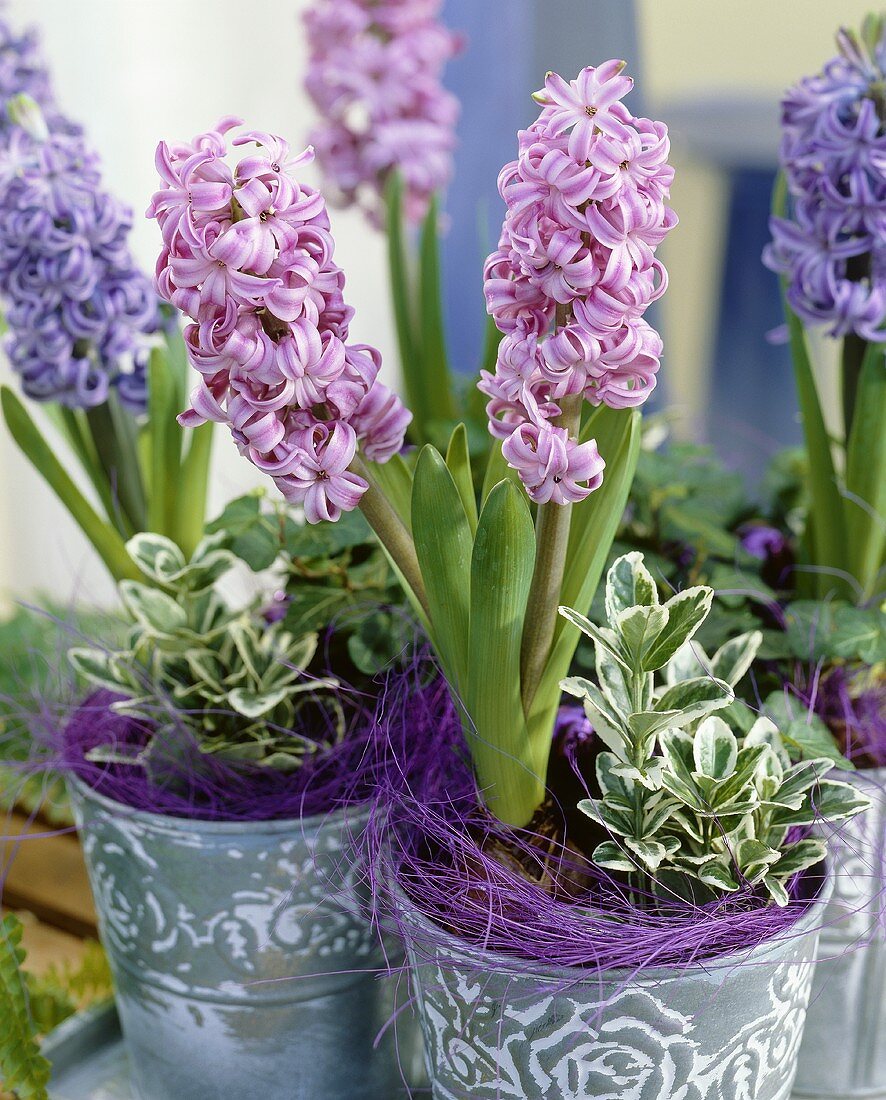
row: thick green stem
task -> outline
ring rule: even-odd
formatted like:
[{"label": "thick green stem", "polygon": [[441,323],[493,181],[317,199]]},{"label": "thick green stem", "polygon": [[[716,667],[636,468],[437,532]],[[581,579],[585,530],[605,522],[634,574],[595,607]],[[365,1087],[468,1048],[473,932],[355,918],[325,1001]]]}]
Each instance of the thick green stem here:
[{"label": "thick green stem", "polygon": [[[549,502],[539,506],[536,525],[536,558],[523,633],[521,653],[521,689],[524,713],[528,714],[543,674],[554,638],[564,574],[571,519],[572,505]],[[580,431],[582,397],[581,393],[560,401],[561,413],[557,421],[558,425],[566,428],[571,438],[577,439]]]},{"label": "thick green stem", "polygon": [[391,503],[372,477],[365,465],[359,457],[355,457],[350,466],[352,471],[367,482],[369,487],[361,498],[360,509],[404,579],[407,586],[407,594],[411,595],[426,619],[430,619],[429,607],[422,576],[412,537]]},{"label": "thick green stem", "polygon": [[866,340],[854,333],[849,333],[844,337],[841,357],[842,383],[842,397],[845,439],[848,444],[850,438],[855,412],[859,380],[868,344]]}]

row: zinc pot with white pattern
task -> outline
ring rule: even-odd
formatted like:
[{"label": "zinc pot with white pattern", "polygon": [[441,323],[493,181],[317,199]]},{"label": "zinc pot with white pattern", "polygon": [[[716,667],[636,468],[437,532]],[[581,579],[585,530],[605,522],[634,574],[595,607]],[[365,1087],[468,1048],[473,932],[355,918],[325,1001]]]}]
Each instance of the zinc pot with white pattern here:
[{"label": "zinc pot with white pattern", "polygon": [[366,822],[360,809],[298,820],[259,822],[206,822],[130,810],[73,780],[71,792],[99,918],[100,933],[112,967],[121,1022],[138,1100],[221,1100],[257,1096],[275,1100],[385,1100],[405,1096],[392,1030],[377,1045],[375,1040],[393,1011],[392,982],[379,978],[388,961],[365,911],[354,841]]},{"label": "zinc pot with white pattern", "polygon": [[886,768],[862,770],[846,777],[873,800],[868,811],[841,825],[830,841],[835,886],[822,929],[804,1040],[800,1053],[795,1097],[819,1100],[886,1100],[886,932],[884,928],[884,858],[886,854]]},{"label": "zinc pot with white pattern", "polygon": [[419,1009],[434,1100],[697,1100],[790,1100],[810,990],[820,922],[830,887],[827,881],[816,900],[785,934],[743,954],[713,960],[679,970],[589,972],[548,969],[474,947],[434,926],[406,897],[397,897]]}]

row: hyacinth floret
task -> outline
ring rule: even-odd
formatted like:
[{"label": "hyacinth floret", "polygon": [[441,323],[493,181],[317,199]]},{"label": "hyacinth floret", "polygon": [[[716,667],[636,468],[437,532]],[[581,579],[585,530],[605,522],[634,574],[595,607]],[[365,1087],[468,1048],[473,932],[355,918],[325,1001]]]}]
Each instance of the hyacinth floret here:
[{"label": "hyacinth floret", "polygon": [[837,338],[853,333],[864,339],[880,340],[886,309],[886,110],[886,36],[882,20],[869,20],[861,37],[844,30],[837,35],[839,52],[818,74],[801,80],[782,100],[782,136],[780,157],[790,198],[789,216],[771,218],[772,241],[764,251],[764,262],[773,270],[787,277],[787,299],[795,314],[811,325],[827,325],[829,334]]},{"label": "hyacinth floret", "polygon": [[[369,484],[351,468],[359,449],[368,460],[383,462],[400,450],[410,415],[390,389],[379,382],[380,356],[374,348],[348,341],[353,310],[343,301],[344,274],[336,264],[329,217],[322,193],[300,182],[297,173],[314,159],[311,147],[294,155],[283,138],[255,130],[228,137],[242,120],[228,117],[189,143],[159,143],[155,161],[162,182],[147,211],[160,225],[164,244],[156,266],[155,285],[161,296],[191,318],[183,333],[189,358],[201,377],[181,421],[187,427],[210,421],[226,423],[241,453],[272,478],[288,502],[303,505],[307,521],[333,520],[358,505]],[[250,150],[233,168],[225,160],[231,146]]]},{"label": "hyacinth floret", "polygon": [[144,411],[147,398],[146,365],[150,335],[159,328],[159,305],[148,278],[137,268],[127,245],[132,213],[103,188],[99,160],[74,126],[53,130],[35,100],[24,95],[11,99],[8,110],[11,124],[0,146],[0,291],[8,330],[4,345],[25,393],[35,399],[83,409],[105,403],[113,386],[124,406],[136,414]]},{"label": "hyacinth floret", "polygon": [[659,335],[643,318],[644,311],[667,289],[666,271],[654,253],[677,219],[666,203],[673,178],[665,124],[633,116],[621,100],[633,88],[622,61],[612,60],[583,70],[571,83],[551,72],[535,98],[542,108],[536,123],[518,135],[518,157],[499,174],[499,189],[507,208],[499,245],[485,263],[485,292],[488,310],[503,335],[494,375],[484,370],[479,389],[488,396],[489,427],[535,503],[572,503],[590,494],[602,481],[604,463],[593,440],[582,443],[562,423],[565,401],[572,407],[582,400],[622,409],[642,404],[654,388],[662,347]]},{"label": "hyacinth floret", "polygon": [[310,136],[327,185],[342,204],[358,204],[375,225],[383,222],[385,181],[394,169],[403,179],[405,216],[413,223],[422,219],[431,196],[446,185],[451,175],[458,102],[440,83],[444,66],[461,49],[461,39],[438,21],[443,0],[317,0],[304,16],[309,48],[309,65],[305,86],[322,119]]}]

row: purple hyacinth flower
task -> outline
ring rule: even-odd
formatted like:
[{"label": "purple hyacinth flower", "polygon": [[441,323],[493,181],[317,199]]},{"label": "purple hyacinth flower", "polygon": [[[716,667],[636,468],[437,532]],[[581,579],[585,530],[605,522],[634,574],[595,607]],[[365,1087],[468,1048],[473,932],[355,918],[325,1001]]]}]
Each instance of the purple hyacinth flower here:
[{"label": "purple hyacinth flower", "polygon": [[98,158],[84,143],[81,130],[58,110],[33,31],[19,37],[0,19],[0,261],[0,295],[8,330],[3,344],[27,396],[72,407],[90,407],[104,403],[114,387],[125,407],[136,414],[144,411],[147,400],[145,358],[148,338],[160,326],[159,305],[148,278],[136,266],[127,244],[132,214],[103,189]]},{"label": "purple hyacinth flower", "polygon": [[851,333],[870,340],[880,340],[886,311],[886,111],[882,91],[886,73],[886,43],[881,32],[878,42],[863,42],[845,30],[838,35],[840,54],[828,62],[821,73],[804,79],[787,92],[782,102],[781,161],[789,190],[790,204],[789,219],[771,218],[772,243],[764,250],[764,264],[788,278],[787,299],[794,312],[809,325],[827,325],[829,334],[839,338]]}]

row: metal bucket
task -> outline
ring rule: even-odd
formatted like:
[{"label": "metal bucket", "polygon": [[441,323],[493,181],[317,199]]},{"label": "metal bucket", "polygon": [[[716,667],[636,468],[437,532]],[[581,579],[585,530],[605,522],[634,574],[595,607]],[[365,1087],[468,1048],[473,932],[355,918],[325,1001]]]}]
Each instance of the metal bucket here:
[{"label": "metal bucket", "polygon": [[392,1013],[393,982],[380,976],[388,961],[366,913],[352,843],[366,822],[365,810],[274,822],[205,822],[133,811],[73,780],[71,793],[99,918],[100,931],[113,971],[122,1026],[139,1100],[222,1100],[260,1095],[273,1100],[389,1100],[406,1095],[391,1031],[374,1047],[377,1036]]},{"label": "metal bucket", "polygon": [[432,926],[402,894],[399,900],[415,981],[434,1100],[695,1100],[789,1100],[809,994],[823,904],[814,904],[788,933],[748,953],[683,970],[649,970],[639,975],[615,970],[592,975],[568,970],[544,970],[472,947]]},{"label": "metal bucket", "polygon": [[825,915],[804,1041],[801,1047],[795,1097],[825,1100],[886,1099],[886,935],[883,928],[884,850],[886,846],[886,767],[845,775],[874,800],[869,810],[841,826],[830,842],[834,872],[834,893]]}]

